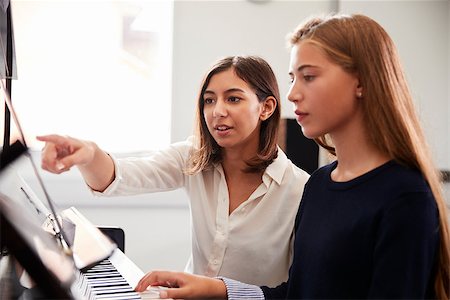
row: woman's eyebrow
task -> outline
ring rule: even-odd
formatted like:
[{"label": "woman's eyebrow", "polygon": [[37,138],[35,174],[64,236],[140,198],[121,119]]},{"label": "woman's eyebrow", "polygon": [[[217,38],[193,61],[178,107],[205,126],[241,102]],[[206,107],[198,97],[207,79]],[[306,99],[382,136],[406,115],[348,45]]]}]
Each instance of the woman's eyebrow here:
[{"label": "woman's eyebrow", "polygon": [[[245,93],[245,91],[243,89],[239,88],[230,88],[226,90],[225,89],[225,93],[238,92]],[[204,94],[211,94],[215,95],[216,93],[214,91],[210,90],[205,90]]]},{"label": "woman's eyebrow", "polygon": [[214,92],[210,90],[205,90],[203,94],[205,95],[206,94],[210,94],[215,95],[215,92]]},{"label": "woman's eyebrow", "polygon": [[231,88],[229,89],[228,89],[224,92],[238,92],[245,93],[245,91],[239,88]]}]

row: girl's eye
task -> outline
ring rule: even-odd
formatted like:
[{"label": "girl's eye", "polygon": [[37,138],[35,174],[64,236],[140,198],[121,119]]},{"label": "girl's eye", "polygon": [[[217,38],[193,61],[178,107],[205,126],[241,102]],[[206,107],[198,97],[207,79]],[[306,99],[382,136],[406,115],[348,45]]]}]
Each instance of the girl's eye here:
[{"label": "girl's eye", "polygon": [[290,77],[289,79],[289,83],[292,84],[294,81],[294,77]]},{"label": "girl's eye", "polygon": [[310,75],[303,75],[304,80],[308,82],[313,80],[315,77],[316,76]]}]

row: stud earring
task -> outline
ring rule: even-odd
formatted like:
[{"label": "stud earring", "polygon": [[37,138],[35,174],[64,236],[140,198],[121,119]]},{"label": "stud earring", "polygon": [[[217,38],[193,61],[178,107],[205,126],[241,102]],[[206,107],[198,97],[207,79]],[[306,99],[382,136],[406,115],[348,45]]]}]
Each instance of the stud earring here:
[{"label": "stud earring", "polygon": [[362,92],[357,92],[357,96],[356,94],[357,98],[362,98]]}]

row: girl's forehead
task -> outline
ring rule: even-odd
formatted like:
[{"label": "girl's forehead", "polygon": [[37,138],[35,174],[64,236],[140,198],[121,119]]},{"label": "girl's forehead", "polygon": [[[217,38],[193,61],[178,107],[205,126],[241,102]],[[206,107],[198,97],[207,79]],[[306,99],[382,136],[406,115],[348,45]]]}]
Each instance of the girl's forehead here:
[{"label": "girl's forehead", "polygon": [[301,41],[294,45],[291,49],[290,61],[290,65],[291,71],[297,71],[300,67],[305,66],[317,66],[317,67],[326,65],[333,64],[329,59],[322,48],[310,41],[306,40],[307,41]]},{"label": "girl's forehead", "polygon": [[323,57],[324,55],[323,50],[319,47],[311,42],[307,41],[301,41],[293,46],[291,50],[291,58],[303,59],[308,58],[316,58]]}]

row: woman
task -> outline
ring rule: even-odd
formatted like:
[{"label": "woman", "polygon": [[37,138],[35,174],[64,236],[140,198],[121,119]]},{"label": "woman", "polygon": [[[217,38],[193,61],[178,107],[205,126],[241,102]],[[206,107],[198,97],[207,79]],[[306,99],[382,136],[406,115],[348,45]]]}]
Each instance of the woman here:
[{"label": "woman", "polygon": [[[292,261],[293,225],[303,187],[309,175],[292,164],[277,146],[278,125],[280,118],[279,90],[275,76],[270,66],[262,58],[236,56],[223,59],[213,66],[204,79],[198,99],[197,114],[197,131],[195,137],[173,145],[148,157],[119,159],[101,150],[95,143],[66,137],[52,135],[37,138],[46,143],[42,155],[42,167],[50,172],[59,173],[66,171],[76,164],[88,185],[97,195],[128,195],[147,192],[157,192],[185,188],[189,196],[192,219],[192,255],[187,266],[187,271],[208,276],[224,276],[260,285],[275,286],[288,279],[288,269]],[[282,219],[268,218],[274,211],[283,215]],[[264,272],[268,267],[272,270],[271,274]]]},{"label": "woman", "polygon": [[150,284],[175,286],[180,288],[163,290],[160,297],[185,298],[252,298],[301,299],[306,298],[337,299],[390,298],[427,299],[432,298],[449,299],[449,234],[447,210],[441,189],[440,180],[426,145],[394,44],[382,27],[372,19],[362,15],[336,15],[327,17],[314,17],[301,24],[291,36],[290,75],[292,82],[287,98],[294,104],[297,119],[305,136],[312,138],[336,157],[335,161],[313,173],[306,186],[296,220],[295,231],[294,257],[288,281],[275,288],[248,285],[225,278],[215,279],[170,272],[153,272],[146,275],[135,289],[142,292]]}]

